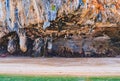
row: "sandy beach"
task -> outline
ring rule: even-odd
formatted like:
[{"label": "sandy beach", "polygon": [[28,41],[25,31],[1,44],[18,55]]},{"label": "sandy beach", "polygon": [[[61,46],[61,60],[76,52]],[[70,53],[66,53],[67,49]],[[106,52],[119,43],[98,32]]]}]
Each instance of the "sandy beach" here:
[{"label": "sandy beach", "polygon": [[22,75],[30,75],[34,76],[45,75],[51,76],[52,75],[71,76],[120,76],[120,59],[118,58],[38,58],[22,57],[9,57],[5,58],[0,58],[0,74],[5,74]]}]

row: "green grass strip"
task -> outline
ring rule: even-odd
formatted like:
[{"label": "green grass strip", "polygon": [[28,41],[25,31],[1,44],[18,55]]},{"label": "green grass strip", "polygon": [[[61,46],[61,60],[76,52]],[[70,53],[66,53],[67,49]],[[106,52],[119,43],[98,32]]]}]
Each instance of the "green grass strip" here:
[{"label": "green grass strip", "polygon": [[65,76],[23,76],[15,75],[17,76],[13,75],[0,75],[0,81],[120,81],[120,77],[79,77]]}]

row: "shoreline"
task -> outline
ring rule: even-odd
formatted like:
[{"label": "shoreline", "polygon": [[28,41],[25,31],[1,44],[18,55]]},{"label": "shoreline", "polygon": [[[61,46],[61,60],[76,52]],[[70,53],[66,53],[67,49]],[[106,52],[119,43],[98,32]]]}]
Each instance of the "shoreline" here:
[{"label": "shoreline", "polygon": [[32,58],[34,59],[27,57],[29,58],[23,58],[21,57],[17,58],[11,57],[13,58],[10,57],[6,58],[1,58],[0,61],[0,76],[1,74],[12,75],[17,75],[34,76],[84,76],[103,76],[120,76],[120,59],[118,58]]}]

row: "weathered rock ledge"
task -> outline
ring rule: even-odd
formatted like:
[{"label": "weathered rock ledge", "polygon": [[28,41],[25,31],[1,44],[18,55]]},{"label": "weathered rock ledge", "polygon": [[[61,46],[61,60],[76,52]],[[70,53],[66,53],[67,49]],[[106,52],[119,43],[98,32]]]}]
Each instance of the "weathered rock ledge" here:
[{"label": "weathered rock ledge", "polygon": [[1,52],[0,55],[5,53],[14,54],[20,54],[32,56],[51,56],[72,57],[85,57],[92,56],[97,57],[114,56],[119,55],[120,49],[120,1],[118,0],[113,1],[109,0],[103,0],[105,1],[97,0],[90,0],[92,1],[84,0],[65,0],[67,1],[61,0],[45,0],[41,1],[37,0],[0,0],[0,48]]}]

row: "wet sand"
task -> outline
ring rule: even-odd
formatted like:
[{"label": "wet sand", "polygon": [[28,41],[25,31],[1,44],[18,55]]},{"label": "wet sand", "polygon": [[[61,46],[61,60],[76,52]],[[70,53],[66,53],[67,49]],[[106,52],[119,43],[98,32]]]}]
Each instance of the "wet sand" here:
[{"label": "wet sand", "polygon": [[120,76],[120,58],[38,58],[22,57],[9,57],[5,58],[0,58],[0,74],[4,74],[23,75],[32,75],[36,76],[43,75],[51,75],[49,76],[53,75],[70,76]]}]

